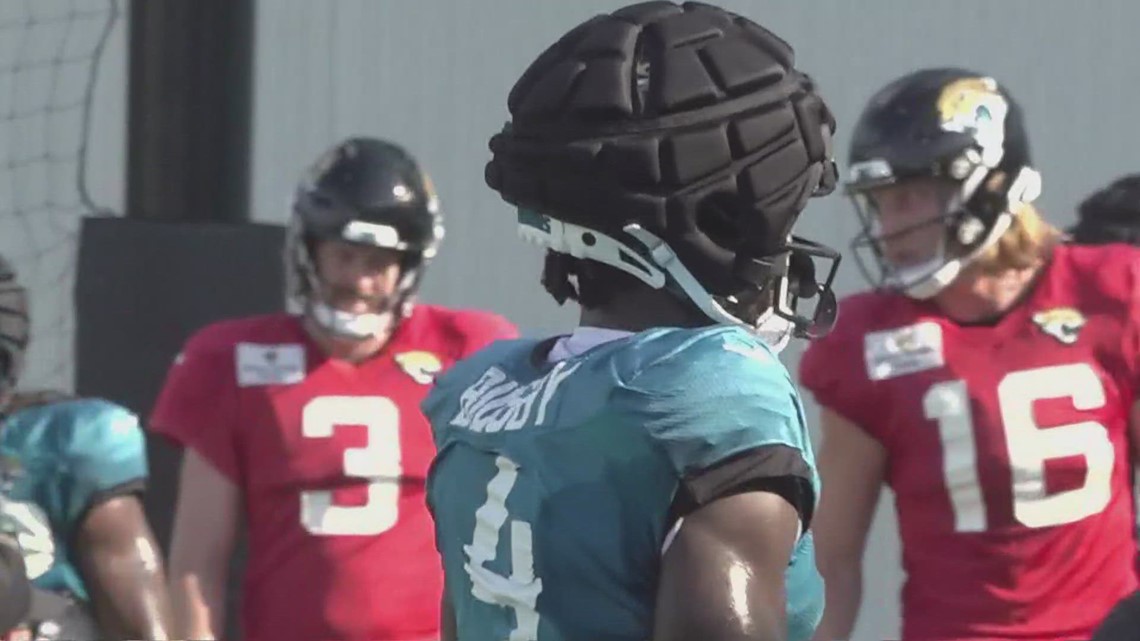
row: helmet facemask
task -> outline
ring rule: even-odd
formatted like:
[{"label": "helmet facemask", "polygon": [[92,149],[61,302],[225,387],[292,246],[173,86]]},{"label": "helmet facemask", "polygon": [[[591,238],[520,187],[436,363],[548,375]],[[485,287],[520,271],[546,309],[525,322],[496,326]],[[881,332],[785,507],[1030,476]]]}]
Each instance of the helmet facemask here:
[{"label": "helmet facemask", "polygon": [[[715,294],[701,284],[672,248],[659,237],[638,224],[625,225],[620,240],[616,237],[528,210],[519,208],[519,233],[522,238],[556,252],[608,265],[633,276],[652,289],[665,289],[694,305],[703,315],[716,324],[741,326],[779,352],[793,336],[814,337],[826,333],[834,323],[836,304],[831,288],[840,260],[839,254],[827,247],[794,237],[790,238],[780,253],[756,259],[738,259],[738,287],[730,294]],[[817,283],[815,262],[818,258],[828,262],[825,280]],[[803,314],[801,301],[819,296],[812,313]]]},{"label": "helmet facemask", "polygon": [[[975,150],[971,148],[966,150],[943,171],[935,171],[932,175],[896,176],[886,161],[878,160],[853,165],[847,191],[859,218],[862,230],[850,244],[858,266],[867,281],[877,288],[899,292],[919,300],[932,298],[955,281],[964,270],[1001,239],[1012,223],[1020,204],[1031,202],[1040,193],[1040,177],[1034,169],[1024,167],[1012,182],[1002,171],[987,165]],[[942,198],[936,215],[916,219],[913,224],[883,234],[879,207],[873,193],[877,189],[915,179],[934,179],[943,176],[949,188]],[[895,264],[889,256],[888,243],[903,241],[907,236],[937,232],[937,239],[928,258]]]},{"label": "helmet facemask", "polygon": [[[337,338],[353,341],[363,341],[382,335],[412,313],[415,297],[427,266],[434,257],[443,234],[442,225],[436,225],[433,240],[424,248],[409,247],[398,239],[394,229],[361,221],[354,221],[345,226],[339,237],[327,238],[304,232],[298,216],[294,217],[287,234],[286,256],[290,311],[309,317],[321,328]],[[402,253],[399,279],[394,290],[381,299],[374,310],[360,313],[338,309],[329,303],[330,298],[328,288],[320,276],[315,259],[315,251],[317,243],[333,239],[396,250]]]}]

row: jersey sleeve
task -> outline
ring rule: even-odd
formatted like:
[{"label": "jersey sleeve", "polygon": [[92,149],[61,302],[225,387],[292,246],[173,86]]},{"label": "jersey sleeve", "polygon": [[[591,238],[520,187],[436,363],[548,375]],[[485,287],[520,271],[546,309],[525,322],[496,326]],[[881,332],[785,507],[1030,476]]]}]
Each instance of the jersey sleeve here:
[{"label": "jersey sleeve", "polygon": [[1121,354],[1131,388],[1133,398],[1140,398],[1140,253],[1133,253],[1128,256],[1130,265],[1128,270],[1127,285],[1127,321],[1124,326]]},{"label": "jersey sleeve", "polygon": [[166,436],[180,445],[191,449],[206,460],[221,473],[235,483],[239,481],[238,444],[235,425],[237,413],[237,386],[235,376],[234,352],[232,344],[211,340],[207,329],[190,339],[171,367],[150,418],[149,427],[151,431]]},{"label": "jersey sleeve", "polygon": [[877,404],[875,383],[869,379],[863,353],[862,337],[858,332],[852,331],[850,323],[847,328],[841,327],[824,337],[810,342],[799,363],[799,378],[801,385],[810,392],[818,404],[844,417],[878,440],[885,440],[886,434],[881,432],[882,415],[881,406]]},{"label": "jersey sleeve", "polygon": [[791,481],[790,492],[775,490],[795,505],[805,523],[809,520],[818,490],[812,450],[799,397],[785,368],[768,348],[744,334],[717,333],[697,339],[698,343],[664,357],[644,368],[616,393],[615,403],[634,421],[638,422],[668,457],[694,507],[746,489],[772,489],[771,483]]},{"label": "jersey sleeve", "polygon": [[124,408],[106,401],[86,400],[67,404],[65,418],[71,423],[67,448],[67,461],[72,482],[65,497],[67,502],[66,512],[70,522],[78,524],[90,509],[113,497],[143,492],[148,474],[145,441],[137,416]]},{"label": "jersey sleeve", "polygon": [[462,318],[463,328],[467,338],[463,357],[468,356],[499,340],[510,340],[518,338],[519,334],[515,325],[499,315],[483,312],[469,314]]}]

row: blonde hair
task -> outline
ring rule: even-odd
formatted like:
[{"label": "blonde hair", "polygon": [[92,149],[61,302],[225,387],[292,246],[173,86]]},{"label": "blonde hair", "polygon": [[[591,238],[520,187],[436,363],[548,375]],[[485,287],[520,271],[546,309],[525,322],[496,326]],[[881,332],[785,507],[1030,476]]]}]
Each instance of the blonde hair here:
[{"label": "blonde hair", "polygon": [[1025,203],[1013,209],[1011,225],[996,242],[977,257],[970,266],[984,274],[994,274],[1006,271],[1032,268],[1047,260],[1055,246],[1061,242],[1062,234],[1058,229],[1046,221],[1033,204]]}]

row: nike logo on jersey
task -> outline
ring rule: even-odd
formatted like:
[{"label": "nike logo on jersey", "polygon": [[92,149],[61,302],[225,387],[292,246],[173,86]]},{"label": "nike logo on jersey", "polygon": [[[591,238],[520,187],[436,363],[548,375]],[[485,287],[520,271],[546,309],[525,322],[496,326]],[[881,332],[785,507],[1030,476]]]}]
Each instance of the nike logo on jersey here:
[{"label": "nike logo on jersey", "polygon": [[904,327],[868,333],[864,338],[864,351],[867,376],[871,381],[879,381],[941,367],[945,364],[941,326],[931,320]]},{"label": "nike logo on jersey", "polygon": [[1032,318],[1033,322],[1045,333],[1066,345],[1072,345],[1076,343],[1080,331],[1087,321],[1081,312],[1071,307],[1058,307],[1035,313]]},{"label": "nike logo on jersey", "polygon": [[564,361],[558,363],[548,374],[526,385],[521,385],[508,377],[506,373],[496,367],[489,368],[477,381],[462,392],[459,403],[459,412],[449,423],[453,426],[466,428],[476,432],[494,432],[516,430],[524,426],[534,411],[534,426],[544,423],[548,405],[559,385],[580,366],[581,361],[570,366]]}]

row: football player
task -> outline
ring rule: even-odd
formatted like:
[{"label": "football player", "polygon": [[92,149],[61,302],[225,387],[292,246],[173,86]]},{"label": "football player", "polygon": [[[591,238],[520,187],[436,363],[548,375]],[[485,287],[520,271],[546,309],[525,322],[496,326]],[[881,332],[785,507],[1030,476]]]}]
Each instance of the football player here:
[{"label": "football player", "polygon": [[424,482],[435,445],[418,405],[437,373],[495,339],[516,336],[515,328],[498,316],[413,303],[421,279],[444,235],[438,199],[428,178],[411,155],[396,144],[372,138],[351,138],[336,145],[315,162],[296,190],[285,257],[295,311],[210,324],[191,338],[171,369],[152,416],[151,428],[186,446],[171,551],[172,592],[183,638],[206,639],[221,633],[226,578],[239,520],[247,522],[250,548],[242,596],[241,623],[248,641],[333,640],[411,641],[437,639],[442,581],[439,557],[433,546],[433,526],[424,501]]},{"label": "football player", "polygon": [[895,492],[906,579],[902,594],[903,636],[907,641],[1028,639],[1054,641],[1088,638],[1113,604],[1136,587],[1129,439],[1140,368],[1137,296],[1140,256],[1131,246],[1068,246],[1032,205],[1041,187],[1032,163],[1023,112],[1004,86],[982,73],[941,67],[913,72],[893,81],[871,98],[852,133],[847,188],[864,228],[852,245],[874,289],[843,300],[836,331],[810,345],[801,362],[800,376],[822,407],[820,468],[825,489],[816,522],[820,567],[827,584],[827,608],[818,639],[849,639],[860,602],[862,550],[882,484]]},{"label": "football player", "polygon": [[[582,308],[579,326],[570,335],[498,343],[445,373],[423,405],[440,447],[427,486],[446,574],[444,640],[483,641],[806,640],[822,610],[822,586],[815,567],[810,530],[818,485],[798,391],[776,355],[789,336],[825,331],[834,311],[830,269],[822,285],[816,281],[813,259],[836,266],[837,253],[790,235],[809,197],[831,191],[836,179],[829,150],[835,122],[808,77],[794,67],[792,47],[753,21],[709,5],[650,1],[595,17],[567,33],[532,63],[509,93],[510,123],[491,139],[487,183],[518,210],[519,231],[548,250],[541,282],[558,302],[574,298]],[[819,299],[811,314],[798,305],[802,297]]]},{"label": "football player", "polygon": [[1119,178],[1110,184],[1087,197],[1078,207],[1078,222],[1068,230],[1073,242],[1084,244],[1126,243],[1134,245],[1140,244],[1140,174],[1133,174]]},{"label": "football player", "polygon": [[140,498],[147,476],[144,439],[136,417],[126,409],[102,400],[69,398],[53,393],[15,393],[29,336],[26,294],[9,264],[0,257],[0,535],[16,540],[38,595],[24,627],[27,633],[44,633],[50,628],[69,639],[168,639],[170,616],[161,556],[143,512]]}]

